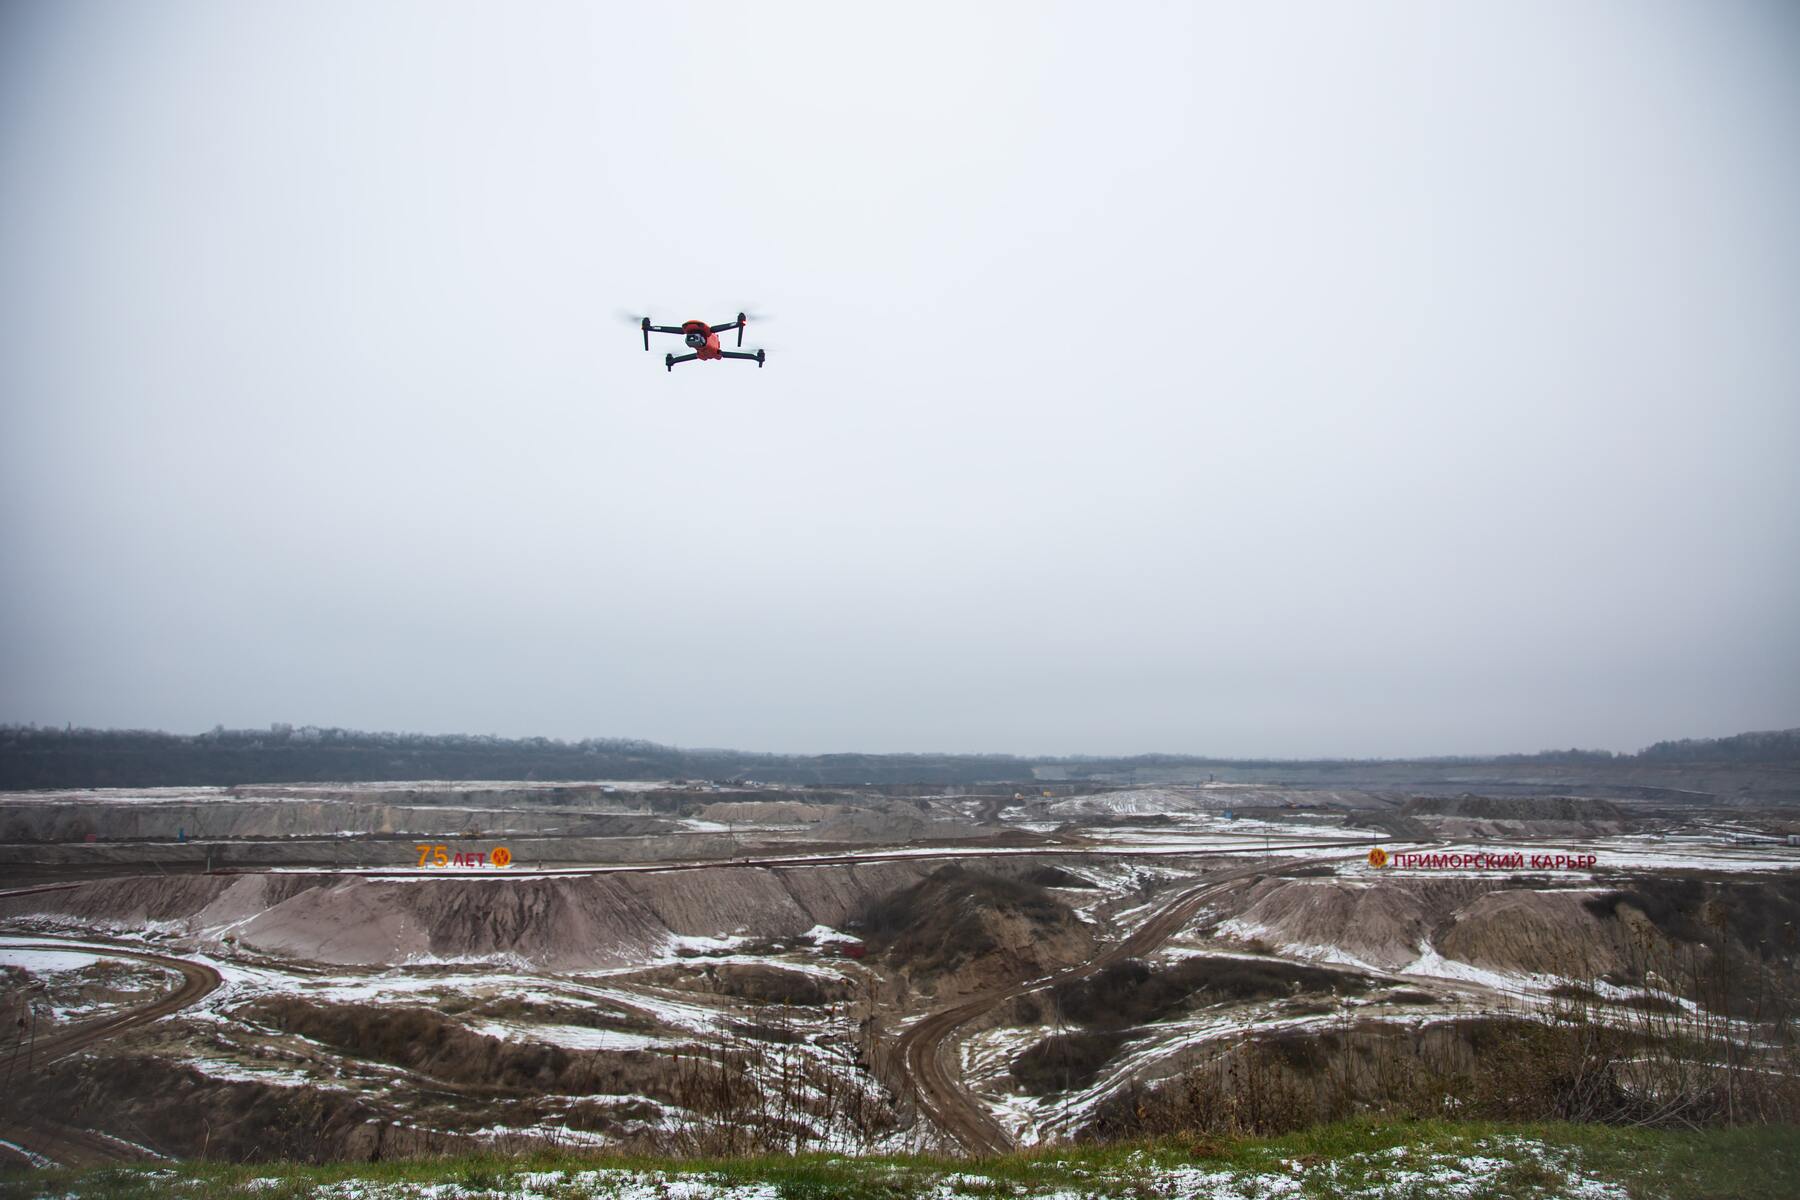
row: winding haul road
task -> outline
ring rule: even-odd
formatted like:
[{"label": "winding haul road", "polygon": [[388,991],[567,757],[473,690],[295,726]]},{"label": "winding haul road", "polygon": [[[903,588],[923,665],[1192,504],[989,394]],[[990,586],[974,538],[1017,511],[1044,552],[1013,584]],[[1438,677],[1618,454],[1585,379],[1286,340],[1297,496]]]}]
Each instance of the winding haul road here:
[{"label": "winding haul road", "polygon": [[[159,954],[92,945],[46,942],[8,944],[8,949],[74,952],[106,958],[129,958],[172,969],[183,977],[179,987],[156,1001],[115,1016],[82,1024],[35,1042],[26,1055],[9,1055],[15,1059],[24,1056],[33,1070],[93,1044],[187,1008],[215,990],[222,982],[220,974],[209,965]],[[128,1145],[92,1132],[60,1125],[21,1109],[21,1091],[12,1091],[6,1096],[0,1122],[1,1137],[53,1162],[69,1164],[137,1158]]]},{"label": "winding haul road", "polygon": [[[1227,872],[1180,892],[1129,935],[1086,962],[1051,976],[978,995],[931,1014],[909,1027],[897,1041],[919,1106],[937,1126],[974,1154],[993,1155],[1012,1149],[1012,1139],[961,1082],[960,1072],[952,1063],[955,1030],[984,1013],[1019,996],[1087,977],[1114,964],[1153,952],[1190,921],[1206,900],[1229,883],[1269,870],[1268,862]],[[1301,861],[1309,864],[1330,860],[1321,858]]]}]

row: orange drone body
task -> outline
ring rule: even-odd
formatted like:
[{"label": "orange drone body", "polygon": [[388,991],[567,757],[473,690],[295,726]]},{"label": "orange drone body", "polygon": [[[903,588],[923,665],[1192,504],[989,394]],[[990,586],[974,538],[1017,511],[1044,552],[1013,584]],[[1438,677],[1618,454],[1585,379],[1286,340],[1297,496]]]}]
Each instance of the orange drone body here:
[{"label": "orange drone body", "polygon": [[[704,321],[691,320],[683,323],[682,330],[689,345],[694,347],[697,359],[704,361],[720,359],[722,355],[718,333]],[[696,335],[702,339],[697,345],[694,339]]]},{"label": "orange drone body", "polygon": [[715,326],[699,320],[690,320],[677,327],[655,326],[647,316],[641,319],[640,326],[644,339],[645,351],[649,350],[649,336],[652,332],[682,335],[691,352],[681,355],[669,354],[665,356],[666,367],[671,373],[674,365],[689,361],[711,361],[731,358],[755,361],[760,369],[766,359],[765,350],[759,349],[752,353],[722,349],[718,334],[735,328],[737,332],[737,344],[741,349],[747,316],[741,311],[735,320]]}]

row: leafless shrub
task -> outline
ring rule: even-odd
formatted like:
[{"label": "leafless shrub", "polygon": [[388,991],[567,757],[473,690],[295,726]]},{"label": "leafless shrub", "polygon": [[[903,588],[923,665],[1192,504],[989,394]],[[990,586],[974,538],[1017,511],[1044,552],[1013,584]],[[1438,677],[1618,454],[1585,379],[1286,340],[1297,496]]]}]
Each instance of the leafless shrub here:
[{"label": "leafless shrub", "polygon": [[[1559,1120],[1673,1127],[1800,1121],[1800,1053],[1791,1020],[1745,1020],[1724,1015],[1725,1010],[1786,1012],[1778,1005],[1765,1008],[1754,990],[1716,1008],[1655,995],[1611,1003],[1598,979],[1558,989],[1549,1007],[1500,1016],[1488,1014],[1404,1027],[1351,1025],[1347,1016],[1334,1031],[1245,1038],[1220,1050],[1175,1081],[1131,1088],[1102,1106],[1085,1134],[1102,1139],[1183,1133],[1217,1135],[1279,1133],[1364,1112],[1419,1118],[1449,1116],[1505,1120]],[[1750,981],[1727,972],[1724,956],[1697,953],[1679,963],[1685,987],[1697,994]]]}]

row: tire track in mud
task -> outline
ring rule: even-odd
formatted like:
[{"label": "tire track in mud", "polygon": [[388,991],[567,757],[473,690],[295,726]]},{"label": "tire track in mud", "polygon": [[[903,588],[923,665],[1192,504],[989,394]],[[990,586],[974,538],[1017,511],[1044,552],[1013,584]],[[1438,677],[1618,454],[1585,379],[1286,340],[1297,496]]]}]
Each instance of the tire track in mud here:
[{"label": "tire track in mud", "polygon": [[[153,953],[80,943],[9,943],[8,949],[78,952],[104,958],[129,958],[173,969],[183,977],[181,985],[159,1000],[116,1016],[86,1023],[34,1043],[27,1056],[32,1070],[48,1064],[95,1043],[152,1022],[189,1007],[219,987],[223,979],[215,969],[205,964]],[[129,1160],[137,1158],[125,1145],[100,1133],[67,1127],[18,1111],[20,1097],[15,1093],[7,1097],[3,1138],[62,1165]]]},{"label": "tire track in mud", "polygon": [[[1206,900],[1230,883],[1269,871],[1271,865],[1266,860],[1252,867],[1223,873],[1178,894],[1128,936],[1082,964],[1044,978],[985,993],[924,1017],[904,1032],[898,1042],[906,1068],[906,1076],[922,1112],[973,1155],[994,1155],[1013,1149],[1013,1140],[964,1085],[948,1051],[954,1045],[954,1031],[986,1011],[1024,995],[1087,977],[1124,960],[1140,957],[1159,946],[1189,922]],[[1282,866],[1301,866],[1333,861],[1326,857],[1294,862],[1282,859]]]},{"label": "tire track in mud", "polygon": [[131,1145],[98,1133],[51,1122],[42,1118],[29,1118],[6,1130],[5,1139],[19,1145],[32,1155],[48,1160],[52,1166],[78,1166],[122,1162],[141,1162],[153,1156],[135,1150]]}]

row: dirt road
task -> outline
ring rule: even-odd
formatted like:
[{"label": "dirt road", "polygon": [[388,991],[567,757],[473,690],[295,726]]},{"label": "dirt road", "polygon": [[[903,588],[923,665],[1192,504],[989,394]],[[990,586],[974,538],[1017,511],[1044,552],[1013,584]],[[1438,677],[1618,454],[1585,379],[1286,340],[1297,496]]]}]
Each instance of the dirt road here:
[{"label": "dirt road", "polygon": [[[1167,846],[1106,844],[1006,846],[947,846],[658,862],[557,867],[456,869],[452,868],[294,867],[215,868],[210,875],[296,874],[377,879],[494,879],[660,873],[739,867],[783,868],[904,861],[1009,857],[1147,858],[1266,855],[1270,850],[1266,839]],[[1376,844],[1407,844],[1409,840],[1366,834],[1356,838],[1278,842],[1274,849],[1366,848]],[[0,899],[13,893],[0,892]]]},{"label": "dirt road", "polygon": [[[14,1058],[15,1063],[34,1071],[75,1051],[189,1007],[216,989],[222,981],[218,972],[208,965],[158,954],[91,945],[46,942],[13,944],[7,948],[85,953],[107,958],[129,958],[170,968],[182,974],[181,986],[158,1000],[120,1015],[89,1022],[40,1040]],[[17,1093],[9,1094],[0,1113],[0,1137],[54,1162],[68,1165],[140,1158],[129,1145],[90,1131],[58,1125],[21,1109]],[[12,1047],[5,1052],[12,1058]]]},{"label": "dirt road", "polygon": [[[1086,962],[1047,978],[1015,985],[968,999],[921,1019],[900,1036],[899,1045],[919,1107],[938,1126],[974,1154],[998,1154],[1012,1148],[1012,1139],[961,1084],[960,1073],[951,1062],[955,1031],[984,1012],[1020,996],[1088,976],[1124,960],[1141,957],[1157,948],[1187,923],[1211,895],[1229,883],[1270,870],[1270,863],[1264,862],[1255,866],[1223,873],[1177,894],[1128,936]],[[1283,862],[1287,866],[1304,865],[1328,859]]]},{"label": "dirt road", "polygon": [[[994,857],[1069,857],[1152,858],[1267,854],[1267,839],[1168,846],[1064,843],[1020,846],[948,845],[666,861],[539,867],[465,868],[338,866],[246,866],[184,871],[180,873],[225,876],[274,874],[379,879],[495,880],[677,872],[736,867],[781,868],[860,864],[916,860],[928,861]],[[106,873],[86,879],[53,881],[12,889],[0,889],[0,900],[71,889],[102,879],[147,876],[146,863],[120,863]],[[1276,848],[1285,850],[1364,847],[1376,844],[1403,844],[1404,840],[1365,834],[1356,838],[1279,842]]]}]

